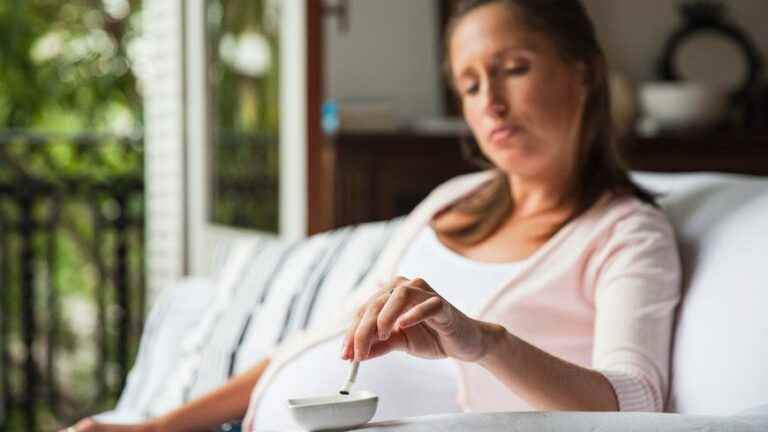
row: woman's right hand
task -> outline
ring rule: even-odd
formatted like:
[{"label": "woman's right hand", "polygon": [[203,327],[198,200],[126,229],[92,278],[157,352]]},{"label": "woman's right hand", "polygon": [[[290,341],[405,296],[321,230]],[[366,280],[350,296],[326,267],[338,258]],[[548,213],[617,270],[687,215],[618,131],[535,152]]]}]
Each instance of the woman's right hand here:
[{"label": "woman's right hand", "polygon": [[157,424],[150,422],[132,425],[123,425],[100,423],[89,417],[79,421],[73,426],[63,429],[58,432],[162,432],[162,429]]}]

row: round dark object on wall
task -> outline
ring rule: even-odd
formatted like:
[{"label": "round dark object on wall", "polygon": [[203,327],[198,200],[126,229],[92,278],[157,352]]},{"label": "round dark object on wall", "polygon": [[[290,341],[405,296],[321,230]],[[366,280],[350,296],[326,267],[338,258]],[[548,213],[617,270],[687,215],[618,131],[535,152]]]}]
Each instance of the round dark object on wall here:
[{"label": "round dark object on wall", "polygon": [[700,0],[682,3],[680,10],[684,20],[683,25],[672,34],[664,48],[658,71],[660,78],[666,80],[700,80],[728,86],[732,96],[739,99],[745,96],[758,82],[762,68],[762,63],[759,53],[750,39],[744,32],[724,18],[724,6],[721,2]]}]

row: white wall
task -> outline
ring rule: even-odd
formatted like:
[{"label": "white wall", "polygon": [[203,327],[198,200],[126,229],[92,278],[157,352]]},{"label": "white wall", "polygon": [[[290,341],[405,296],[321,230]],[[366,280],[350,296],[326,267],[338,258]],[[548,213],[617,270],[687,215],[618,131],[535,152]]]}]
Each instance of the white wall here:
[{"label": "white wall", "polygon": [[[431,116],[441,112],[442,94],[439,83],[437,20],[437,4],[435,0],[350,0],[350,31],[344,34],[338,32],[335,19],[325,19],[325,47],[326,95],[333,97],[380,97],[392,99],[402,114],[410,116]],[[611,66],[621,71],[634,81],[654,80],[656,61],[668,37],[679,23],[677,10],[678,0],[583,0],[593,18]],[[768,65],[768,0],[727,0],[727,5],[731,18],[751,36]]]},{"label": "white wall", "polygon": [[[593,18],[598,34],[611,66],[620,70],[636,81],[650,80],[655,78],[655,69],[657,60],[669,36],[682,22],[677,9],[678,0],[583,0]],[[768,62],[768,6],[768,0],[729,0],[724,2],[729,12],[728,17],[748,34],[761,52],[764,62]],[[712,67],[718,68],[717,61],[712,61]]]},{"label": "white wall", "polygon": [[325,95],[342,99],[349,98],[384,98],[390,100],[397,109],[397,114],[405,117],[437,115],[441,111],[442,97],[438,80],[439,68],[437,56],[438,42],[437,4],[435,0],[349,0],[349,30],[343,34],[338,31],[336,19],[326,17],[324,25],[325,51],[325,74],[326,84]]}]

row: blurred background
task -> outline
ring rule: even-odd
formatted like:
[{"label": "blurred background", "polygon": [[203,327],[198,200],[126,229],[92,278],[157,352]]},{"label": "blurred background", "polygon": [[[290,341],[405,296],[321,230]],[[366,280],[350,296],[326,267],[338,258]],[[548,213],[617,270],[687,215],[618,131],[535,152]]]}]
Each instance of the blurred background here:
[{"label": "blurred background", "polygon": [[[211,244],[246,232],[295,239],[332,228],[405,214],[438,183],[452,176],[477,169],[462,159],[459,143],[468,132],[441,72],[443,34],[452,0],[5,0],[0,3],[0,355],[0,422],[5,430],[47,430],[114,406],[135,357],[148,309],[163,289],[190,275],[205,274],[217,258]],[[615,125],[622,150],[631,169],[661,171],[722,171],[768,175],[768,25],[768,3],[763,0],[685,1],[584,0],[609,60]]]},{"label": "blurred background", "polygon": [[[157,2],[147,8],[140,0],[6,1],[0,3],[0,142],[0,317],[2,424],[6,430],[51,430],[80,417],[113,407],[136,353],[147,307],[147,249],[152,250],[150,228],[162,243],[163,231],[178,225],[162,206],[155,211],[152,228],[147,226],[146,179],[161,169],[170,177],[178,174],[184,155],[172,153],[188,133],[178,130],[186,97],[183,25],[187,11],[197,6],[200,18],[198,55],[212,54],[204,66],[211,91],[210,168],[217,178],[212,184],[210,219],[276,233],[278,21],[276,2],[261,1]],[[181,275],[184,264],[167,255],[160,244],[159,258],[150,267],[158,277],[172,280]],[[156,201],[185,199],[161,173],[155,176]],[[148,137],[156,143],[153,164],[144,164]],[[145,99],[150,99],[151,118],[146,118]],[[165,237],[174,249],[179,240]],[[184,219],[179,205],[171,210]]]},{"label": "blurred background", "polygon": [[144,300],[142,271],[144,254],[143,221],[143,120],[140,63],[142,12],[140,1],[7,1],[0,3],[0,203],[0,265],[2,369],[2,416],[6,430],[53,428],[57,421],[87,410],[110,406],[121,383],[120,368],[134,353]]}]

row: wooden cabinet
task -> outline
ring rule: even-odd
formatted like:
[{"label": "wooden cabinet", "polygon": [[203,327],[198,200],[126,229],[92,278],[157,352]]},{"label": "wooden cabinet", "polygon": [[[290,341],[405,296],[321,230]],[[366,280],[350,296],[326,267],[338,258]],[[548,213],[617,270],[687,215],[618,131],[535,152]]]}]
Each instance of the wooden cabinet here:
[{"label": "wooden cabinet", "polygon": [[[459,137],[454,135],[423,135],[412,133],[378,133],[374,134],[342,134],[329,139],[327,160],[331,174],[329,186],[331,222],[332,228],[362,222],[387,219],[407,213],[435,187],[452,176],[478,170],[462,158]],[[732,134],[721,133],[708,135],[647,138],[630,138],[622,144],[627,161],[632,169],[664,172],[719,171],[760,175],[768,175],[768,133]]]},{"label": "wooden cabinet", "polygon": [[444,181],[458,174],[471,172],[477,169],[462,159],[458,136],[431,136],[389,133],[385,134],[346,134],[337,136],[330,140],[332,167],[332,225],[336,227],[368,221],[388,219],[408,212],[435,187]]}]

